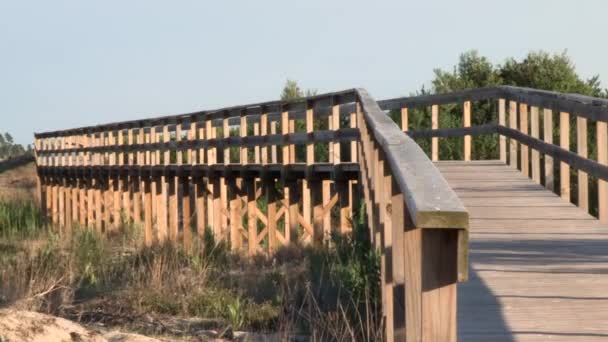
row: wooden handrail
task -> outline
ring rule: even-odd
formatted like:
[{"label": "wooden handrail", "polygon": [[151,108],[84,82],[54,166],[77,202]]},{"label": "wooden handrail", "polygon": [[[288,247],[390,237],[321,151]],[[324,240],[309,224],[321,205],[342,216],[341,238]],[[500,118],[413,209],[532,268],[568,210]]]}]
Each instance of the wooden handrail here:
[{"label": "wooden handrail", "polygon": [[359,106],[358,124],[360,131],[360,170],[372,240],[375,246],[381,253],[381,278],[386,335],[387,341],[456,341],[456,311],[457,282],[466,280],[468,267],[468,214],[461,202],[440,173],[419,146],[398,127],[381,109],[365,90],[358,89]]}]

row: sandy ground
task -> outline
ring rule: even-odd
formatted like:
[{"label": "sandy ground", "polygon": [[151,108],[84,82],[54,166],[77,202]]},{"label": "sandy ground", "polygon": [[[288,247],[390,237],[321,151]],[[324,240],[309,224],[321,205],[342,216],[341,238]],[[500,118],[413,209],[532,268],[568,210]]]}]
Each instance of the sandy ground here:
[{"label": "sandy ground", "polygon": [[8,309],[0,310],[0,341],[25,342],[75,341],[90,342],[150,342],[161,341],[156,339],[140,335],[122,333],[117,331],[113,331],[103,334],[98,333],[85,328],[78,324],[65,319],[30,311],[21,311]]}]

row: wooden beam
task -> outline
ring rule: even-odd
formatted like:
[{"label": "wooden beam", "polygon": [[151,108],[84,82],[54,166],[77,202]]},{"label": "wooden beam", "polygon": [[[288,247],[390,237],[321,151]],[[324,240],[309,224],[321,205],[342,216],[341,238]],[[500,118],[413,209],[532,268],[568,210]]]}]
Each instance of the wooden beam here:
[{"label": "wooden beam", "polygon": [[[499,125],[506,126],[506,108],[505,99],[500,98],[498,102],[498,109]],[[500,160],[506,164],[507,160],[507,148],[506,137],[500,135],[499,140]]]}]

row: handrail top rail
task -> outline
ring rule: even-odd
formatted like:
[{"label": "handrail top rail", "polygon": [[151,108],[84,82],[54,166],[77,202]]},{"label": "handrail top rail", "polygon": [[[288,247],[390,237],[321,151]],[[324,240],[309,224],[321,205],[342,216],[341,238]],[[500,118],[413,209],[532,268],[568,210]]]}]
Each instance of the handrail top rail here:
[{"label": "handrail top rail", "polygon": [[379,106],[384,110],[388,110],[399,109],[404,107],[413,108],[453,103],[467,101],[475,101],[500,98],[529,103],[527,104],[547,107],[557,107],[569,110],[575,114],[581,114],[592,119],[600,121],[608,121],[608,99],[598,98],[584,95],[569,93],[562,93],[537,89],[504,85],[469,89],[446,93],[423,95],[400,97],[378,101]]},{"label": "handrail top rail", "polygon": [[299,111],[306,110],[311,103],[317,103],[323,101],[327,102],[324,107],[334,104],[341,104],[354,101],[355,95],[355,88],[345,90],[321,94],[303,98],[298,100],[290,101],[275,100],[241,105],[231,106],[210,110],[203,110],[189,113],[161,116],[152,118],[129,120],[96,125],[84,126],[76,128],[52,131],[33,133],[36,139],[42,138],[66,136],[77,134],[84,134],[100,132],[108,130],[133,128],[148,127],[169,124],[173,124],[184,121],[201,121],[207,119],[219,119],[261,114],[263,111],[270,113],[289,111]]},{"label": "handrail top rail", "polygon": [[380,108],[365,89],[358,88],[357,92],[362,109],[371,132],[382,149],[390,167],[394,178],[404,196],[405,201],[413,224],[418,228],[453,228],[468,229],[468,212],[456,194],[451,188],[443,176],[416,142],[404,133],[400,129]]}]

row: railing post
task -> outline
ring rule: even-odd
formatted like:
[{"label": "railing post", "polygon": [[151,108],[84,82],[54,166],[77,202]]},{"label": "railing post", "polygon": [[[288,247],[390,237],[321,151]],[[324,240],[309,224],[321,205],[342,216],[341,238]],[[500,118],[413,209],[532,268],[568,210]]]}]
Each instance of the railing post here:
[{"label": "railing post", "polygon": [[[608,123],[601,121],[597,121],[597,139],[598,163],[605,165],[608,165]],[[608,223],[608,182],[600,179],[598,182],[598,202],[599,220],[603,223]]]},{"label": "railing post", "polygon": [[[531,153],[532,157],[532,178],[537,184],[541,184],[540,163],[540,154],[538,150],[532,149]],[[539,137],[539,108],[535,106],[530,107],[531,121],[531,137],[538,139]]]},{"label": "railing post", "polygon": [[[588,157],[587,138],[587,119],[577,115],[577,151],[580,156],[586,159]],[[578,206],[588,212],[589,210],[588,178],[587,173],[581,170],[577,170],[578,180]]]},{"label": "railing post", "polygon": [[[526,177],[530,177],[529,166],[529,162],[530,158],[529,151],[529,147],[522,143],[521,146],[521,156],[520,154],[521,162],[521,171]],[[520,103],[520,130],[524,135],[528,135],[528,105],[525,103]]]},{"label": "railing post", "polygon": [[[518,165],[518,143],[516,140],[511,138],[510,141],[510,148],[509,163],[512,168],[517,169]],[[514,101],[509,101],[509,120],[511,129],[517,130],[517,103]]]},{"label": "railing post", "polygon": [[403,107],[402,109],[401,107],[401,129],[402,131],[407,132],[409,128],[408,112],[408,108],[407,107]]},{"label": "railing post", "polygon": [[[435,130],[439,128],[439,120],[438,122],[439,109],[438,105],[432,105],[431,109],[432,113],[432,125],[431,129]],[[439,147],[438,142],[438,138],[434,136],[431,140],[432,150],[432,161],[438,161],[439,159],[439,153],[438,151]]]},{"label": "railing post", "polygon": [[[544,141],[549,144],[553,144],[553,113],[551,109],[544,108],[543,111],[544,136],[543,137]],[[545,155],[544,157],[545,187],[549,190],[554,191],[555,186],[554,183],[554,162],[552,156]]]},{"label": "railing post", "polygon": [[[463,107],[463,125],[466,129],[471,126],[471,101],[465,101]],[[471,135],[464,135],[464,161],[471,161]]]},{"label": "railing post", "polygon": [[[565,112],[560,112],[560,147],[566,150],[570,151],[570,117],[569,113]],[[561,198],[569,202],[570,202],[570,168],[568,164],[564,162],[560,162],[560,194]]]}]

